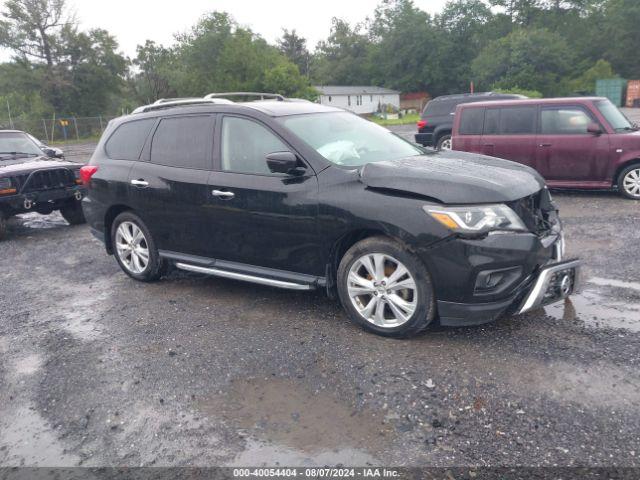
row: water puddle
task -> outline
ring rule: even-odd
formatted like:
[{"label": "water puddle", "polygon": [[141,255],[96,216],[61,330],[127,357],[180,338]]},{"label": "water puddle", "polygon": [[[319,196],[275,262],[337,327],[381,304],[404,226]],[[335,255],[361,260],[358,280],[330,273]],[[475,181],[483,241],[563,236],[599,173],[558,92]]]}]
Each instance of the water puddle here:
[{"label": "water puddle", "polygon": [[570,321],[582,321],[587,327],[598,328],[624,329],[634,332],[640,332],[640,303],[620,300],[611,295],[607,295],[595,290],[585,289],[562,302],[553,304],[544,308],[546,314],[559,320]]},{"label": "water puddle", "polygon": [[68,224],[62,217],[59,212],[55,211],[48,215],[42,215],[35,212],[24,213],[17,216],[21,221],[23,227],[38,229],[46,229],[57,228],[61,226],[68,226]]},{"label": "water puddle", "polygon": [[246,460],[280,461],[281,465],[292,462],[304,465],[322,458],[325,463],[336,464],[344,461],[353,463],[375,461],[369,452],[376,451],[393,440],[393,431],[388,424],[384,424],[382,416],[365,409],[356,409],[324,392],[313,392],[290,380],[272,378],[239,380],[232,383],[225,394],[209,397],[199,403],[199,409],[212,418],[222,419],[247,438],[246,450],[233,461],[237,464],[255,463]]},{"label": "water puddle", "polygon": [[7,418],[9,424],[0,424],[0,464],[7,467],[22,466],[67,467],[77,464],[78,458],[67,453],[45,421],[34,409],[25,406],[20,408]]},{"label": "water puddle", "polygon": [[336,449],[316,452],[311,454],[280,445],[267,444],[254,439],[246,441],[245,449],[234,458],[227,466],[245,466],[249,465],[259,467],[279,465],[286,466],[306,467],[334,465],[359,466],[379,465],[381,463],[374,457],[364,452],[349,448]]}]

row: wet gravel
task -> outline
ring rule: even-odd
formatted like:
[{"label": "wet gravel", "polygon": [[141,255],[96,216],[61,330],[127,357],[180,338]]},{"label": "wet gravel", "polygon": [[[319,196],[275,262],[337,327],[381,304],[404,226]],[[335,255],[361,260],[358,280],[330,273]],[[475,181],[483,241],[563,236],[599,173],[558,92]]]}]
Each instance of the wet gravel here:
[{"label": "wet gravel", "polygon": [[154,284],[137,283],[125,276],[84,226],[70,227],[58,216],[42,217],[33,214],[10,221],[9,236],[0,249],[0,465],[95,466],[109,465],[156,466],[366,464],[449,466],[473,465],[510,466],[640,466],[640,276],[638,265],[640,205],[608,193],[555,193],[566,227],[569,255],[579,255],[585,262],[583,291],[571,301],[518,317],[507,317],[485,327],[454,329],[434,327],[418,338],[403,341],[376,337],[349,323],[339,306],[318,292],[293,292],[177,272]]}]

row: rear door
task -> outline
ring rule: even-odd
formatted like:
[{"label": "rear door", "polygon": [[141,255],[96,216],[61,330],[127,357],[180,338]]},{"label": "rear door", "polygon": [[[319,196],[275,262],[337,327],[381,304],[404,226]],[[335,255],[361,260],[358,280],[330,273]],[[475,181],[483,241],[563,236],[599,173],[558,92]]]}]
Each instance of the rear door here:
[{"label": "rear door", "polygon": [[553,182],[590,181],[602,181],[606,179],[607,171],[611,154],[608,135],[595,135],[588,132],[587,127],[592,123],[598,123],[597,119],[584,107],[580,105],[542,105],[540,109],[540,129],[537,139],[537,169],[546,179]]},{"label": "rear door", "polygon": [[459,118],[456,120],[457,128],[453,130],[457,133],[453,138],[452,146],[454,150],[476,153],[483,153],[482,148],[482,140],[483,126],[485,111],[484,107],[464,106],[458,108]]},{"label": "rear door", "polygon": [[497,106],[487,107],[485,114],[484,129],[481,152],[487,155],[514,161],[535,168],[536,158],[536,138],[537,106],[507,106],[501,107]]},{"label": "rear door", "polygon": [[212,156],[215,115],[170,115],[159,120],[155,129],[143,152],[142,161],[136,162],[130,172],[129,181],[133,208],[138,212],[149,228],[159,249],[168,251],[198,255],[203,255],[206,251],[206,232],[203,226],[209,198],[207,181],[212,168]]},{"label": "rear door", "polygon": [[210,228],[209,256],[227,261],[312,275],[324,276],[323,266],[318,262],[322,245],[322,238],[317,231],[318,183],[314,171],[307,165],[306,172],[299,176],[271,173],[266,162],[266,154],[293,150],[285,141],[265,124],[245,116],[225,115],[220,120],[218,130],[219,145],[216,171],[211,175],[209,186],[208,224]]}]

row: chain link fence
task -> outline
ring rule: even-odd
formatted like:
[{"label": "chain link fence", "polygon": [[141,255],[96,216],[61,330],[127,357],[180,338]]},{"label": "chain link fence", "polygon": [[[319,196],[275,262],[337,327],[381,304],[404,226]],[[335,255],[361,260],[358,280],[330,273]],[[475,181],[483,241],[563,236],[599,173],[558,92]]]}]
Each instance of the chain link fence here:
[{"label": "chain link fence", "polygon": [[98,116],[96,117],[56,117],[48,119],[0,119],[0,129],[10,129],[21,130],[26,132],[46,143],[50,143],[58,141],[78,141],[94,139],[99,137],[106,127],[109,121],[115,117]]}]

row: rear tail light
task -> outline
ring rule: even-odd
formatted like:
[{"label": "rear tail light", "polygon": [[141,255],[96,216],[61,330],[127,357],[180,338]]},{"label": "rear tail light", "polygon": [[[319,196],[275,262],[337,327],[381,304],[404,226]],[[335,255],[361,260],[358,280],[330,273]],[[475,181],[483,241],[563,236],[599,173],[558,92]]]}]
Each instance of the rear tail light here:
[{"label": "rear tail light", "polygon": [[98,167],[94,165],[86,165],[80,168],[80,178],[82,182],[85,186],[88,186],[93,175],[98,171]]},{"label": "rear tail light", "polygon": [[425,120],[419,120],[417,123],[417,125],[418,129],[422,129],[422,128],[426,127],[427,123],[427,121]]}]

